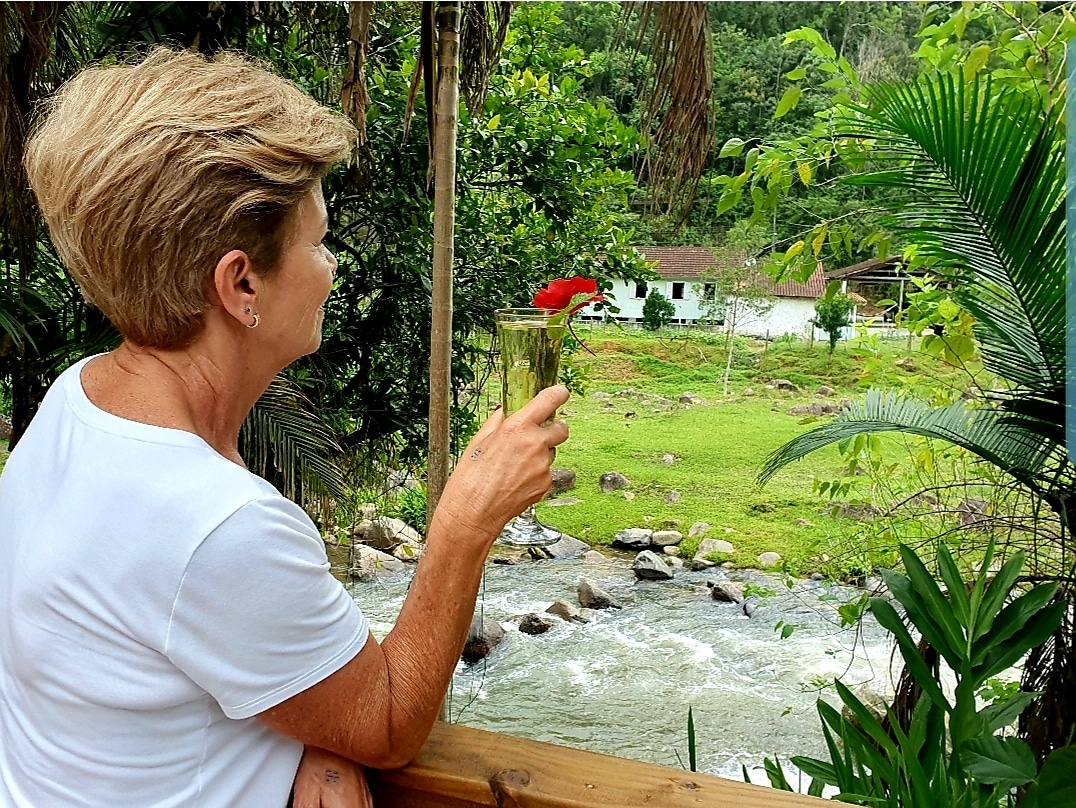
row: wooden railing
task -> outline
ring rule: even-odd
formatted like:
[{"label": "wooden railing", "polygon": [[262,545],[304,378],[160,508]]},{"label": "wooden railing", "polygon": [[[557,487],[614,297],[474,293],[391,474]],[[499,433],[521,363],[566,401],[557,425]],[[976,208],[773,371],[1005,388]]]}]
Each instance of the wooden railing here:
[{"label": "wooden railing", "polygon": [[588,752],[460,726],[438,723],[416,762],[402,769],[369,773],[377,808],[472,808],[479,805],[500,808],[589,808],[596,805],[623,808],[814,808],[831,802],[668,767]]}]

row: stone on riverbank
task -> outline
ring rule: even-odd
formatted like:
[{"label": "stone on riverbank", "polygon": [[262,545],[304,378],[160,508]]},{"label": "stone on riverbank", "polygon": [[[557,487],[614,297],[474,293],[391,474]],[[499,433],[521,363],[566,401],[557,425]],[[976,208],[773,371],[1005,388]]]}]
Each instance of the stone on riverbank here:
[{"label": "stone on riverbank", "polygon": [[618,472],[607,472],[602,475],[599,481],[599,488],[602,493],[606,493],[630,487],[631,483],[630,479]]},{"label": "stone on riverbank", "polygon": [[651,537],[651,546],[660,547],[678,546],[684,537],[679,531],[673,530],[660,530],[653,533]]},{"label": "stone on riverbank", "polygon": [[637,555],[632,565],[633,570],[637,578],[643,580],[671,580],[674,576],[674,571],[662,558],[652,551],[644,550]]},{"label": "stone on riverbank", "polygon": [[744,592],[743,585],[739,583],[730,581],[720,581],[718,582],[708,582],[713,600],[720,602],[732,603],[739,604],[744,602]]},{"label": "stone on riverbank", "polygon": [[390,552],[402,544],[407,543],[421,545],[421,537],[417,531],[402,520],[395,518],[382,516],[371,520],[370,525],[366,528],[363,538],[364,543],[375,549]]},{"label": "stone on riverbank", "polygon": [[593,609],[619,609],[623,608],[621,603],[591,580],[585,578],[580,580],[577,589],[577,596],[582,607]]},{"label": "stone on riverbank", "polygon": [[782,560],[780,554],[771,551],[762,553],[758,556],[757,561],[761,568],[765,569],[777,566]]},{"label": "stone on riverbank", "polygon": [[506,633],[497,621],[482,618],[479,614],[474,616],[462,654],[462,659],[468,664],[473,664],[486,657],[505,639]]},{"label": "stone on riverbank", "polygon": [[705,534],[711,527],[711,525],[703,521],[699,521],[692,524],[689,529],[688,534],[689,537],[694,538]]},{"label": "stone on riverbank", "polygon": [[616,548],[631,550],[643,550],[651,546],[651,540],[654,531],[647,528],[630,528],[619,531],[614,537],[612,546]]},{"label": "stone on riverbank", "polygon": [[554,497],[571,490],[576,487],[576,474],[573,470],[560,468],[553,468],[551,471],[552,485],[549,496]]},{"label": "stone on riverbank", "polygon": [[590,565],[607,563],[610,559],[597,550],[589,550],[583,554],[582,559],[583,563]]}]

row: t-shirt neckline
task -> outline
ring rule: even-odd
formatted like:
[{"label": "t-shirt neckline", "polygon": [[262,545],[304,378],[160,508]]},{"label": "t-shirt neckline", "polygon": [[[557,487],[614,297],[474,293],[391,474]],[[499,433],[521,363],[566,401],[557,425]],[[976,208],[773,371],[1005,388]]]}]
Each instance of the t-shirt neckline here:
[{"label": "t-shirt neckline", "polygon": [[117,435],[159,444],[203,448],[218,454],[203,438],[194,433],[184,430],[139,422],[111,413],[99,407],[90,400],[82,384],[82,371],[88,363],[105,354],[95,354],[80,360],[69,368],[63,375],[65,397],[75,416],[92,427]]}]

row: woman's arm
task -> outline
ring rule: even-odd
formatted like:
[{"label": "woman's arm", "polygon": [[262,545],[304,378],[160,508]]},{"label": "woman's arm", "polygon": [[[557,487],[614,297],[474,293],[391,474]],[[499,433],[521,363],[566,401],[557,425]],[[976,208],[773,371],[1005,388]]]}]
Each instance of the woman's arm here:
[{"label": "woman's arm", "polygon": [[379,768],[402,767],[417,755],[435,720],[469,629],[486,554],[507,521],[544,496],[551,484],[549,469],[557,446],[567,438],[567,428],[561,421],[543,425],[569,397],[565,387],[545,389],[526,407],[505,421],[498,412],[490,418],[467,447],[446,487],[428,533],[426,549],[396,624],[381,645],[371,636],[362,650],[344,667],[312,687],[259,714],[261,720],[276,731],[307,744],[328,749],[363,764]]}]

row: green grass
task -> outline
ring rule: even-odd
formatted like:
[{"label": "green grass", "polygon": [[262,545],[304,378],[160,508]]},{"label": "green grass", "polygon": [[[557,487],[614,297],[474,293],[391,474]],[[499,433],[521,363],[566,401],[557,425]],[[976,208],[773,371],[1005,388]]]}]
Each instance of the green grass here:
[{"label": "green grass", "polygon": [[[608,545],[617,531],[629,527],[661,527],[674,525],[686,535],[693,522],[704,521],[712,526],[704,537],[729,539],[738,551],[728,559],[739,566],[755,566],[758,553],[775,550],[787,558],[803,556],[827,531],[824,503],[811,492],[813,474],[834,475],[841,463],[835,450],[826,450],[780,473],[764,490],[754,483],[763,457],[779,445],[807,428],[783,411],[797,399],[781,399],[782,410],[772,412],[770,399],[703,405],[659,414],[631,401],[617,399],[613,409],[589,398],[575,398],[566,408],[572,438],[558,452],[557,465],[570,468],[577,473],[577,487],[566,495],[582,500],[580,504],[554,507],[538,505],[539,518],[591,544]],[[632,481],[633,501],[625,500],[621,492],[602,494],[597,486],[600,476],[607,471],[620,471]],[[701,538],[684,539],[680,555],[692,556]],[[677,504],[665,504],[665,495],[675,489],[681,494]],[[666,453],[677,456],[671,466],[662,461]],[[813,523],[809,527],[796,524],[799,518]],[[625,412],[637,412],[634,418],[625,418]]]},{"label": "green grass", "polygon": [[[812,425],[786,412],[790,407],[815,401],[814,393],[822,384],[836,389],[833,399],[857,397],[873,386],[927,391],[938,388],[965,389],[973,380],[967,373],[913,352],[915,367],[909,370],[896,365],[908,356],[907,341],[840,345],[832,357],[824,344],[780,346],[738,339],[728,397],[722,393],[725,358],[723,336],[697,332],[654,335],[643,331],[605,327],[581,329],[580,335],[594,355],[579,350],[570,360],[586,374],[589,396],[575,396],[564,411],[572,437],[558,452],[557,465],[575,470],[578,487],[566,495],[582,501],[572,506],[537,506],[540,518],[594,545],[607,545],[619,530],[629,527],[675,527],[686,535],[693,522],[704,521],[712,527],[703,537],[728,539],[738,550],[728,559],[738,566],[755,566],[758,553],[775,550],[800,571],[821,566],[820,553],[847,545],[855,524],[829,516],[831,505],[811,491],[815,475],[830,480],[840,475],[842,463],[835,447],[821,451],[782,471],[762,490],[754,483],[765,456]],[[595,392],[613,393],[627,388],[674,399],[687,390],[704,397],[705,405],[661,407],[645,400],[613,396],[611,406],[590,397]],[[626,501],[620,492],[600,494],[597,479],[608,470],[628,475],[634,499]],[[765,389],[768,382],[780,378],[788,379],[802,388],[794,394]],[[690,558],[702,538],[685,538],[679,554]],[[677,504],[665,504],[664,496],[675,488],[681,495]],[[677,456],[671,466],[662,461],[665,454]],[[741,395],[748,386],[755,390],[753,398]]]}]

